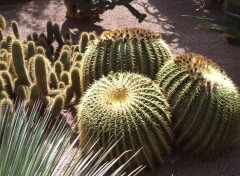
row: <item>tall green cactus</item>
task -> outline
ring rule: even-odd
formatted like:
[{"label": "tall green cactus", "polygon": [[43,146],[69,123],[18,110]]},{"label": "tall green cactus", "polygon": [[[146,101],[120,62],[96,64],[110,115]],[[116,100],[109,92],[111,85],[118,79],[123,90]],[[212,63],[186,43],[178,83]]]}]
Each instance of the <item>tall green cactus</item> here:
[{"label": "tall green cactus", "polygon": [[86,48],[88,44],[89,40],[89,36],[87,32],[82,32],[80,36],[79,44],[80,52],[83,53],[86,51]]},{"label": "tall green cactus", "polygon": [[11,24],[13,32],[16,38],[19,39],[20,37],[18,27],[18,23],[16,21],[12,21]]},{"label": "tall green cactus", "polygon": [[106,75],[112,71],[115,72],[127,71],[142,74],[154,79],[156,74],[166,61],[171,58],[171,53],[169,48],[161,38],[160,34],[152,32],[148,30],[135,28],[131,29],[116,29],[112,31],[106,31],[101,35],[99,40],[92,41],[89,45],[88,49],[85,53],[82,61],[81,74],[81,84],[82,92],[85,92],[87,88],[94,80],[98,80],[102,75]]},{"label": "tall green cactus", "polygon": [[5,88],[4,88],[8,94],[11,99],[15,99],[16,95],[14,92],[14,88],[11,75],[10,74],[8,71],[2,71],[1,73],[1,77],[2,77],[5,83]]},{"label": "tall green cactus", "polygon": [[75,102],[78,103],[80,99],[82,94],[81,95],[80,80],[80,72],[78,68],[72,68],[70,72],[71,82],[72,86],[75,96]]},{"label": "tall green cactus", "polygon": [[37,84],[44,95],[48,95],[49,88],[48,81],[48,74],[46,61],[47,57],[46,59],[43,55],[36,55],[35,60],[35,72],[36,80]]},{"label": "tall green cactus", "polygon": [[12,42],[12,48],[11,46],[12,54],[12,59],[15,70],[18,78],[22,85],[30,86],[30,80],[28,76],[26,67],[25,66],[24,56],[22,43],[18,40],[16,40]]},{"label": "tall green cactus", "polygon": [[50,114],[51,119],[58,119],[58,117],[60,114],[63,107],[64,99],[62,95],[57,95],[55,98],[53,103],[51,107]]},{"label": "tall green cactus", "polygon": [[159,84],[171,105],[173,118],[173,129],[176,139],[175,143],[177,148],[181,151],[186,152],[192,152],[196,155],[203,158],[213,158],[223,153],[232,147],[236,139],[240,126],[240,95],[237,88],[224,71],[211,61],[200,55],[190,53],[177,56],[177,57],[172,60],[168,61],[158,74],[158,78]]},{"label": "tall green cactus", "polygon": [[27,60],[34,56],[35,55],[36,47],[34,42],[32,41],[28,41],[27,44],[27,51],[26,58]]},{"label": "tall green cactus", "polygon": [[53,42],[54,35],[53,30],[53,25],[51,21],[48,21],[47,24],[47,28],[46,26],[47,30],[47,41],[48,45],[51,45]]},{"label": "tall green cactus", "polygon": [[58,43],[60,47],[63,46],[64,42],[62,38],[62,36],[60,32],[59,25],[58,24],[54,24],[53,27],[53,31],[55,38]]},{"label": "tall green cactus", "polygon": [[5,18],[1,15],[0,16],[0,28],[3,30],[7,29],[6,28],[6,22]]},{"label": "tall green cactus", "polygon": [[157,85],[153,84],[152,80],[141,75],[132,73],[116,73],[116,74],[101,78],[101,79],[93,83],[91,87],[87,91],[82,98],[79,106],[78,107],[78,125],[80,133],[80,144],[84,146],[84,144],[95,137],[99,138],[99,142],[96,146],[96,151],[106,143],[111,137],[116,140],[121,136],[123,136],[122,140],[111,154],[112,157],[118,157],[122,151],[133,149],[134,152],[143,147],[141,153],[136,156],[135,161],[138,165],[142,164],[154,168],[154,164],[163,162],[163,156],[171,152],[172,133],[170,127],[170,119],[169,106],[165,98],[161,92],[157,87]]}]

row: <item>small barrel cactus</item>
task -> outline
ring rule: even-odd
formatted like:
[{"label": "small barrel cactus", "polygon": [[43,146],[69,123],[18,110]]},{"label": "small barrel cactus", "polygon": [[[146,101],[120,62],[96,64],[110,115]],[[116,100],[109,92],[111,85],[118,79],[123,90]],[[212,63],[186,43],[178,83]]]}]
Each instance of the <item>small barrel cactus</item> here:
[{"label": "small barrel cactus", "polygon": [[124,71],[138,73],[145,75],[153,79],[155,78],[155,76],[164,63],[171,58],[171,53],[169,48],[161,38],[160,34],[152,32],[148,30],[140,29],[136,28],[130,29],[116,29],[112,31],[105,31],[100,37],[100,38],[93,41],[89,44],[88,48],[85,53],[82,61],[81,76],[81,86],[82,92],[85,92],[87,88],[94,80],[98,80],[103,75],[105,76],[111,72],[119,72]]},{"label": "small barrel cactus", "polygon": [[240,127],[240,96],[237,88],[222,69],[214,63],[200,55],[191,53],[178,56],[172,60],[168,61],[164,67],[159,71],[158,78],[159,84],[167,98],[172,109],[173,123],[173,129],[176,139],[175,144],[178,149],[183,152],[192,152],[197,156],[201,158],[213,158],[221,154],[230,149],[233,145]]},{"label": "small barrel cactus", "polygon": [[132,149],[136,152],[138,150],[143,146],[141,153],[136,156],[132,166],[142,164],[154,169],[154,164],[163,162],[163,156],[171,152],[172,133],[170,127],[170,114],[168,110],[168,105],[162,93],[152,81],[152,80],[139,74],[131,73],[116,73],[102,78],[94,83],[87,91],[82,98],[78,108],[78,125],[80,133],[81,146],[92,139],[99,138],[99,142],[96,146],[96,150],[103,146],[111,138],[118,139],[122,136],[121,142],[117,145],[116,149],[112,151],[111,156],[113,157],[117,157],[124,151]]}]

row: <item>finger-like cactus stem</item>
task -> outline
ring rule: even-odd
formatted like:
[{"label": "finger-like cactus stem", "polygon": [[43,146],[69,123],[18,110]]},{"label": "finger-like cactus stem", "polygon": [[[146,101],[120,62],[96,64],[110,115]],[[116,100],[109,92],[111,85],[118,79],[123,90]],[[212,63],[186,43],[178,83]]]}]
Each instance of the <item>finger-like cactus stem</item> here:
[{"label": "finger-like cactus stem", "polygon": [[80,37],[79,44],[80,52],[83,53],[85,52],[89,41],[89,37],[87,32],[82,32]]},{"label": "finger-like cactus stem", "polygon": [[16,40],[12,42],[12,59],[15,70],[18,78],[22,85],[30,86],[30,80],[28,76],[26,67],[25,67],[23,51],[22,44],[20,41]]},{"label": "finger-like cactus stem", "polygon": [[8,71],[3,71],[1,74],[1,76],[3,79],[5,83],[5,90],[6,90],[8,94],[11,99],[15,99],[16,95],[15,96],[14,89],[12,79],[12,78]]},{"label": "finger-like cactus stem", "polygon": [[70,105],[72,98],[73,100],[74,92],[73,87],[70,85],[69,84],[66,88],[65,92],[64,107],[66,107]]},{"label": "finger-like cactus stem", "polygon": [[5,18],[1,15],[0,16],[0,28],[3,30],[7,29],[6,28],[6,22]]},{"label": "finger-like cactus stem", "polygon": [[53,89],[58,89],[58,80],[57,76],[55,72],[51,72],[50,75],[50,88]]},{"label": "finger-like cactus stem", "polygon": [[70,55],[69,51],[65,50],[62,50],[60,54],[59,60],[61,61],[64,67],[64,70],[69,70],[70,68]]},{"label": "finger-like cactus stem", "polygon": [[53,42],[54,35],[53,32],[53,25],[51,21],[48,21],[47,24],[47,28],[46,26],[47,30],[47,41],[48,45],[51,45]]},{"label": "finger-like cactus stem", "polygon": [[55,99],[51,107],[50,112],[51,119],[58,119],[59,116],[63,107],[64,99],[62,95],[57,95],[55,98]]},{"label": "finger-like cactus stem", "polygon": [[26,59],[28,60],[35,55],[35,53],[36,47],[34,42],[32,41],[28,41],[27,44],[27,55]]},{"label": "finger-like cactus stem", "polygon": [[54,64],[54,69],[57,76],[60,81],[61,75],[61,74],[63,71],[63,65],[61,61],[56,61]]},{"label": "finger-like cactus stem", "polygon": [[54,24],[53,29],[53,31],[55,38],[61,48],[64,44],[64,40],[63,42],[62,36],[60,32],[59,25],[58,24]]},{"label": "finger-like cactus stem", "polygon": [[42,55],[36,55],[35,60],[35,70],[36,82],[40,89],[44,95],[47,95],[49,90],[48,85],[48,74],[46,62],[46,58]]},{"label": "finger-like cactus stem", "polygon": [[19,39],[20,37],[18,27],[18,23],[16,21],[12,21],[11,24],[13,32],[16,38]]},{"label": "finger-like cactus stem", "polygon": [[71,75],[71,81],[72,87],[74,91],[75,97],[75,103],[78,103],[81,97],[81,93],[80,82],[80,72],[78,68],[73,68],[70,73]]}]

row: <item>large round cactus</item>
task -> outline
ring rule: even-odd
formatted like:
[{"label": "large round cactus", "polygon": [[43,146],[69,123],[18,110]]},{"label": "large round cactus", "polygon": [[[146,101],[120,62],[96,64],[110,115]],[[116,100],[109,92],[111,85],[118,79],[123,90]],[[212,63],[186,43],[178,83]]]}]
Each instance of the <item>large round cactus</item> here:
[{"label": "large round cactus", "polygon": [[138,74],[130,73],[118,73],[104,77],[97,81],[90,87],[82,98],[78,110],[78,125],[81,137],[80,142],[83,146],[89,140],[99,138],[99,142],[95,149],[97,150],[103,146],[111,138],[118,140],[122,135],[123,137],[115,149],[111,154],[112,157],[117,157],[124,151],[132,149],[136,151],[143,147],[142,151],[135,157],[135,164],[141,164],[150,166],[152,169],[154,164],[163,162],[163,156],[171,152],[172,133],[170,127],[170,114],[168,110],[168,105],[164,97],[160,91],[150,79]]},{"label": "large round cactus", "polygon": [[88,48],[84,55],[82,62],[81,73],[81,86],[82,92],[85,92],[87,88],[94,80],[98,80],[102,75],[107,75],[110,71],[117,72],[126,71],[130,72],[139,73],[147,76],[153,79],[155,78],[155,76],[164,63],[171,58],[171,53],[169,48],[161,38],[160,34],[152,32],[148,30],[134,28],[132,29],[116,29],[112,31],[106,31],[101,35],[99,39],[95,40],[89,44]]},{"label": "large round cactus", "polygon": [[197,156],[205,158],[212,158],[221,154],[230,149],[234,143],[239,130],[240,114],[240,108],[239,93],[237,88],[222,69],[214,63],[200,55],[191,53],[177,56],[176,58],[169,61],[166,64],[159,73],[157,78],[161,87],[169,102],[172,109],[173,120],[173,129],[176,139],[176,146],[182,151],[195,153]]}]

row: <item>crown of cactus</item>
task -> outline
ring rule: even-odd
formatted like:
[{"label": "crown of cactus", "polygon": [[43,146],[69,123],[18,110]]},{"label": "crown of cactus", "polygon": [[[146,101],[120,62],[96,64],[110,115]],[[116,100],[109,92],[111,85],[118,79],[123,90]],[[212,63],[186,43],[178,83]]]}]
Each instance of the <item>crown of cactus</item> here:
[{"label": "crown of cactus", "polygon": [[239,93],[235,85],[221,68],[211,61],[200,55],[190,53],[177,56],[177,57],[167,62],[163,68],[159,71],[158,78],[159,84],[167,98],[172,109],[173,132],[174,132],[176,139],[175,144],[180,151],[187,152],[192,152],[199,157],[206,158],[213,158],[230,149],[234,143],[239,129],[240,113],[240,104]]},{"label": "crown of cactus", "polygon": [[98,80],[102,75],[107,75],[110,71],[116,72],[120,72],[125,71],[143,74],[153,79],[154,79],[156,74],[166,61],[171,58],[171,53],[169,48],[161,38],[160,34],[152,32],[148,30],[135,28],[131,29],[116,29],[112,31],[107,31],[102,34],[99,39],[92,41],[89,45],[87,50],[84,55],[82,62],[81,77],[81,86],[82,92],[85,92],[87,88],[94,80]]},{"label": "crown of cactus", "polygon": [[90,136],[94,136],[100,139],[98,146],[100,148],[112,137],[116,139],[123,135],[122,141],[111,155],[117,157],[122,151],[132,149],[135,151],[143,147],[141,154],[138,155],[135,160],[136,164],[143,164],[153,168],[154,163],[163,163],[163,155],[170,153],[171,149],[170,145],[172,138],[172,133],[170,129],[170,114],[168,110],[168,105],[162,93],[150,79],[138,74],[132,73],[116,73],[116,74],[103,77],[97,81],[90,87],[82,98],[78,108],[78,125],[81,136],[80,140],[83,145],[89,140]]}]

